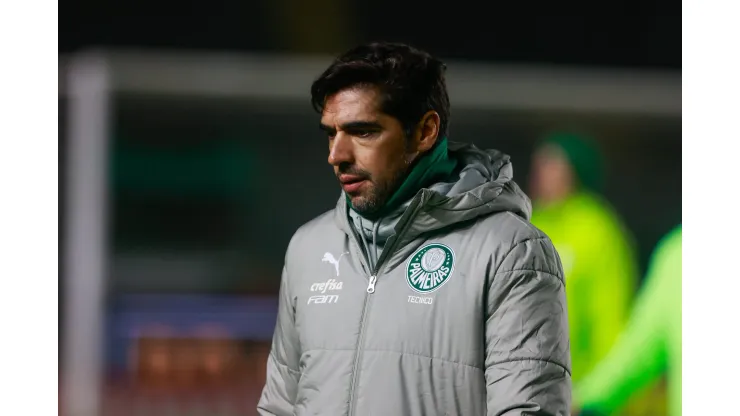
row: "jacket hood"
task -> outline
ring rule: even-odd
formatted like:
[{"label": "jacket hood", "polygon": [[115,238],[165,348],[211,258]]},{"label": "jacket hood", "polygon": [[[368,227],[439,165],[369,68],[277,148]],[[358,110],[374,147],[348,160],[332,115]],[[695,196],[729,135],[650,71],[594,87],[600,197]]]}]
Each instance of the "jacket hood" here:
[{"label": "jacket hood", "polygon": [[461,168],[449,181],[435,184],[428,189],[430,195],[424,205],[427,212],[451,212],[452,216],[437,217],[442,224],[438,227],[433,227],[428,231],[498,212],[510,212],[526,220],[530,219],[532,212],[531,201],[513,180],[513,166],[508,155],[496,150],[482,150],[473,145],[452,142],[449,147],[450,157],[457,159]]},{"label": "jacket hood", "polygon": [[387,240],[394,235],[402,234],[401,245],[420,235],[499,212],[510,212],[526,220],[530,219],[532,211],[530,200],[513,180],[513,168],[509,156],[495,150],[482,150],[471,144],[449,142],[448,149],[449,157],[457,161],[457,167],[447,180],[435,183],[416,192],[415,196],[381,218],[369,220],[348,207],[346,195],[342,192],[335,210],[335,219],[340,228],[349,235],[357,230],[371,265],[377,263],[378,255]]}]

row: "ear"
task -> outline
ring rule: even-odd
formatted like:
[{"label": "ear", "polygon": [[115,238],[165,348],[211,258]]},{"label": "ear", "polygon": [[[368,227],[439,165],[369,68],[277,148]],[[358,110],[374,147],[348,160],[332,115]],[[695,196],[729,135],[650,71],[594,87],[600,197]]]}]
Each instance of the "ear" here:
[{"label": "ear", "polygon": [[440,119],[439,114],[435,111],[431,110],[424,114],[417,126],[415,136],[416,152],[423,153],[432,148],[438,139],[440,124]]}]

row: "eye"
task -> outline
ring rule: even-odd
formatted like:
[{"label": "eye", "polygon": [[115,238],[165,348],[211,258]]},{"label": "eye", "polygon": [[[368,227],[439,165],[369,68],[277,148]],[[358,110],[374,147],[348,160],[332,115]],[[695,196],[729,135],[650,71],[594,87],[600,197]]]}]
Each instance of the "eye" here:
[{"label": "eye", "polygon": [[354,132],[354,135],[359,138],[369,138],[373,136],[377,133],[376,131],[368,130],[362,130]]}]

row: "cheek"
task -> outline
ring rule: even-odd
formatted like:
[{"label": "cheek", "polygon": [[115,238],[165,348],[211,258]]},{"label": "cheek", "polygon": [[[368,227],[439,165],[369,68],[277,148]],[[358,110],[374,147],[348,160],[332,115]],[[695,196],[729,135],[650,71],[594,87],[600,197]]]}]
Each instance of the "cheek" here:
[{"label": "cheek", "polygon": [[536,170],[537,176],[541,181],[547,182],[555,180],[558,180],[561,175],[561,170],[558,163],[549,161],[546,161],[540,164]]},{"label": "cheek", "polygon": [[406,150],[403,145],[402,139],[395,137],[385,137],[376,141],[375,145],[365,147],[361,146],[356,149],[355,156],[355,161],[358,167],[366,172],[370,173],[372,181],[377,184],[384,184],[395,179],[399,170],[405,169]]},{"label": "cheek", "polygon": [[551,173],[551,180],[557,183],[561,183],[565,182],[569,180],[569,170],[567,166],[563,164],[558,163],[553,165],[550,171]]},{"label": "cheek", "polygon": [[407,173],[408,165],[404,164],[404,159],[398,155],[393,160],[389,161],[387,167],[383,173],[382,182],[386,188],[398,186],[399,182],[402,182],[408,175],[408,171]]}]

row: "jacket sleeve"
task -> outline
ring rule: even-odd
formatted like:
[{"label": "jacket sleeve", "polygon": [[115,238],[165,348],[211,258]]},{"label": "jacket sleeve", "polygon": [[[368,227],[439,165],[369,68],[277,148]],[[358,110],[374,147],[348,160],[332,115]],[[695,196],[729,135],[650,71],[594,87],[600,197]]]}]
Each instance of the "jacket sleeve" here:
[{"label": "jacket sleeve", "polygon": [[300,344],[295,325],[295,306],[289,290],[287,266],[283,269],[279,295],[278,315],[270,353],[267,362],[267,370],[266,381],[257,408],[259,416],[289,416],[293,414],[293,409],[296,396],[299,377]]},{"label": "jacket sleeve", "polygon": [[487,415],[492,416],[518,416],[529,415],[552,416],[570,416],[571,398],[571,385],[569,339],[562,266],[553,245],[547,237],[531,239],[518,243],[512,248],[489,278],[486,324],[486,355]]}]

